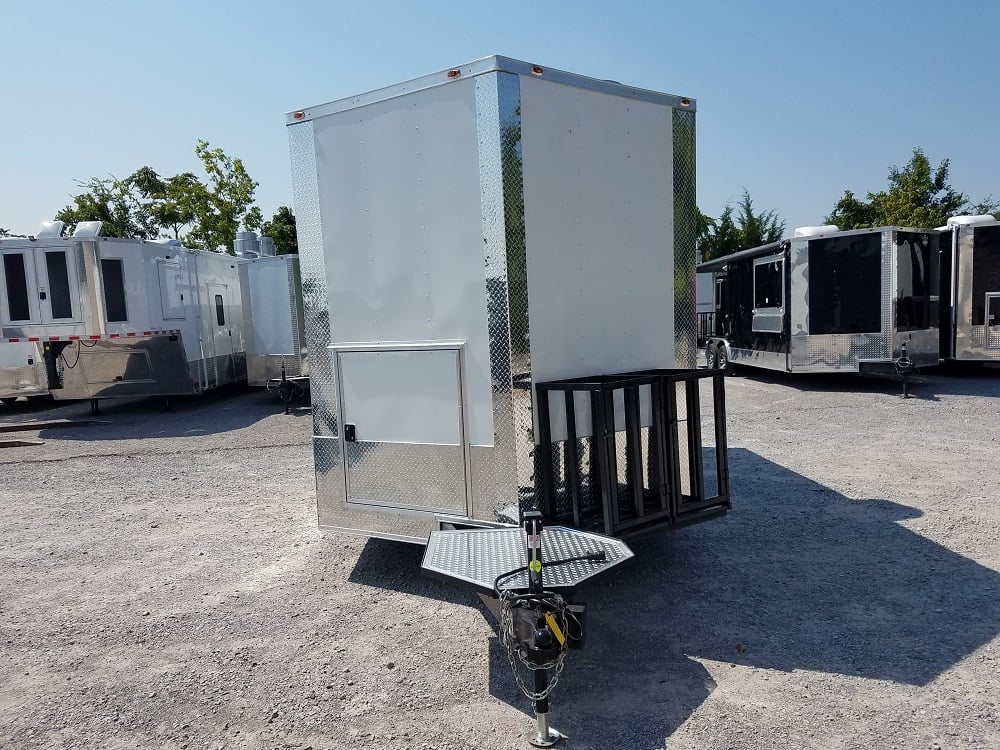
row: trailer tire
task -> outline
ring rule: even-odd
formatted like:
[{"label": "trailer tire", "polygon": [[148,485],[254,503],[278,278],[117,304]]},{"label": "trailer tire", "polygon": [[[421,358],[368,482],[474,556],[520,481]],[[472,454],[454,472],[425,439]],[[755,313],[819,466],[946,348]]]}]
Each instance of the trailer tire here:
[{"label": "trailer tire", "polygon": [[707,368],[711,370],[716,368],[716,349],[714,345],[708,344],[705,349]]},{"label": "trailer tire", "polygon": [[722,346],[717,349],[715,357],[715,368],[720,370],[725,374],[730,376],[733,372],[734,367],[729,359],[728,352],[725,346]]},{"label": "trailer tire", "polygon": [[0,403],[5,404],[10,404],[14,403],[17,399],[17,397],[2,397],[4,398],[0,398]]}]

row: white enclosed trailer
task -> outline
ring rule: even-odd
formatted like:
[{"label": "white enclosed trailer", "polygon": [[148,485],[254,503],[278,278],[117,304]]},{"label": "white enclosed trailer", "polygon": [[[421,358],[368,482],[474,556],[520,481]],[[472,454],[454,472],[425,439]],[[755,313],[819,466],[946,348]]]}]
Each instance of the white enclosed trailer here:
[{"label": "white enclosed trailer", "polygon": [[249,386],[273,386],[284,380],[308,386],[308,363],[302,302],[300,265],[298,254],[273,255],[273,245],[268,237],[258,237],[252,232],[242,232],[237,235],[236,252],[243,261],[239,267],[246,323],[247,377]]},{"label": "white enclosed trailer", "polygon": [[[311,373],[319,524],[361,534],[421,542],[442,522],[517,520],[518,505],[544,494],[549,520],[568,517],[586,526],[588,497],[605,503],[600,530],[616,534],[629,524],[669,523],[729,506],[724,467],[724,431],[715,462],[702,463],[698,436],[684,435],[683,457],[665,468],[658,452],[682,424],[700,428],[700,420],[683,416],[698,408],[696,381],[664,385],[668,376],[694,374],[695,356],[695,101],[497,57],[491,57],[392,87],[287,114]],[[626,476],[638,493],[656,495],[655,504],[606,507]],[[662,472],[677,469],[677,494],[664,497]],[[670,411],[676,418],[668,428],[661,416]]]},{"label": "white enclosed trailer", "polygon": [[946,361],[989,362],[1000,362],[1000,222],[990,215],[952,217],[941,233],[941,358]]},{"label": "white enclosed trailer", "polygon": [[86,226],[73,237],[49,236],[0,240],[0,346],[27,342],[41,347],[51,391],[56,399],[95,399],[124,396],[193,394],[247,377],[238,260],[230,255],[184,249],[176,243],[96,237],[99,226]]}]

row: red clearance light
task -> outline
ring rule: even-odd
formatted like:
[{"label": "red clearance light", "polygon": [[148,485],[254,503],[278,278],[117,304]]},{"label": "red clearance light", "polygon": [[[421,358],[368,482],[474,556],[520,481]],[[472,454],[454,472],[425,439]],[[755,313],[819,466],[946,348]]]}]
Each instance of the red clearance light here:
[{"label": "red clearance light", "polygon": [[692,100],[684,98],[686,99],[681,99],[679,103],[682,107],[686,107],[690,106]]},{"label": "red clearance light", "polygon": [[542,75],[544,71],[542,67],[538,66],[533,66],[531,70],[532,74],[537,75]]},{"label": "red clearance light", "polygon": [[297,120],[302,120],[305,116],[305,115],[304,111],[297,111],[293,113],[293,118]]},{"label": "red clearance light", "polygon": [[459,77],[461,73],[460,70],[456,69],[451,69],[453,70],[449,70],[447,74],[448,78],[454,78]]}]

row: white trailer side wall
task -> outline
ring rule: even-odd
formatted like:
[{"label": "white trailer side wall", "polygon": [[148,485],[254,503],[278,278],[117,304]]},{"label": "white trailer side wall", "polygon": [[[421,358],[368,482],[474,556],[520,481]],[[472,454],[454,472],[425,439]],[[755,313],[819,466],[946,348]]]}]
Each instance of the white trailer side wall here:
[{"label": "white trailer side wall", "polygon": [[493,431],[488,330],[485,303],[482,218],[475,79],[468,79],[375,103],[314,122],[323,235],[332,239],[325,249],[331,344],[443,341],[464,342],[467,438],[471,444],[493,445]]},{"label": "white trailer side wall", "polygon": [[667,106],[540,80],[521,78],[525,232],[527,250],[532,374],[533,382],[674,366],[674,265],[672,109]]}]

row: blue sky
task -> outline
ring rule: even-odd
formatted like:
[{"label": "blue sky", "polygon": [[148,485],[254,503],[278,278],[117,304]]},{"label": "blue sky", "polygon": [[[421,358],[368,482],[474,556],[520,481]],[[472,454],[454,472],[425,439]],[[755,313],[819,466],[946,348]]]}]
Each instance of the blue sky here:
[{"label": "blue sky", "polygon": [[860,195],[884,188],[889,165],[904,165],[919,145],[933,162],[951,159],[950,185],[975,200],[1000,194],[1000,3],[990,0],[945,3],[916,1],[767,2],[663,1],[484,3],[378,1],[193,2],[8,0],[0,14],[3,61],[0,76],[0,226],[30,234],[78,193],[77,181],[110,174],[122,177],[147,164],[166,176],[200,168],[192,150],[199,137],[241,159],[258,182],[257,201],[267,217],[292,199],[284,113],[410,79],[495,53],[598,78],[695,98],[698,103],[698,204],[711,216],[748,189],[758,209],[776,209],[788,227],[820,223],[847,187]]}]

